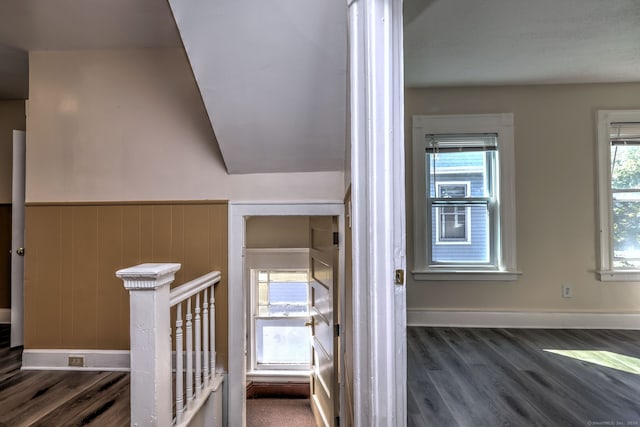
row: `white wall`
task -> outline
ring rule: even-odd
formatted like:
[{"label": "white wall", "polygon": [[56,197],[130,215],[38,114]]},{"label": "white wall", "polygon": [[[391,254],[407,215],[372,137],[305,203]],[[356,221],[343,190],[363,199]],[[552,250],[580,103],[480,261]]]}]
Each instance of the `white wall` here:
[{"label": "white wall", "polygon": [[180,49],[145,49],[48,52],[31,52],[30,57],[30,100],[28,105],[27,202],[82,201],[200,200],[205,199],[255,200],[342,200],[344,184],[343,172],[243,175],[228,176],[184,52]]},{"label": "white wall", "polygon": [[21,100],[0,101],[0,203],[11,203],[12,199],[12,158],[13,130],[25,130],[25,102]]},{"label": "white wall", "polygon": [[[407,89],[405,107],[407,154],[407,195],[411,196],[412,161],[411,156],[411,116],[418,114],[460,114],[513,112],[515,116],[517,238],[518,267],[523,274],[517,282],[437,282],[415,281],[412,276],[408,277],[407,304],[410,309],[502,311],[612,312],[616,313],[637,312],[640,308],[640,283],[602,283],[595,279],[596,257],[595,116],[597,109],[640,108],[640,84],[614,84],[610,85],[558,85],[507,87]],[[407,199],[409,270],[412,264],[412,201]],[[564,282],[573,286],[573,299],[561,298],[561,287]]]}]

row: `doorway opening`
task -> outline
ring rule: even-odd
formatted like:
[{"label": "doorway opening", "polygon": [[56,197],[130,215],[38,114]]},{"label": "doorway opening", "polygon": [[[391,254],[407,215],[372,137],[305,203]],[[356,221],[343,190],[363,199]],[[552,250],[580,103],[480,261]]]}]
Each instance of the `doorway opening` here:
[{"label": "doorway opening", "polygon": [[246,379],[248,383],[247,397],[288,395],[292,393],[309,397],[309,370],[311,365],[309,317],[310,313],[309,269],[309,216],[254,216],[246,220],[244,284],[246,298],[247,352]]},{"label": "doorway opening", "polygon": [[[326,337],[313,338],[314,332],[338,331],[333,322],[321,324],[324,318],[316,313],[330,311],[338,319],[344,308],[340,303],[334,308],[327,305],[323,308],[319,305],[328,301],[320,297],[321,287],[314,290],[313,283],[329,284],[337,301],[344,301],[340,297],[344,291],[344,251],[341,239],[335,240],[332,231],[344,232],[344,202],[287,204],[271,203],[258,204],[242,203],[230,203],[229,242],[229,350],[227,409],[228,424],[246,426],[246,415],[247,379],[255,379],[254,375],[260,376],[262,366],[265,373],[260,379],[269,379],[267,371],[287,371],[278,378],[305,378],[303,384],[310,390],[312,406],[314,401],[314,387],[328,382],[328,378],[317,375],[314,382],[314,360],[318,359],[318,351],[309,349],[310,370],[305,365],[297,373],[291,360],[275,360],[281,358],[276,354],[267,352],[265,359],[264,337],[273,341],[288,339],[293,344],[300,335],[300,330],[310,330],[311,343],[321,340],[327,342]],[[254,244],[252,233],[252,223],[270,221],[264,217],[275,217],[285,224],[285,229],[290,232],[294,227],[295,217],[307,217],[310,224],[312,217],[325,217],[325,223],[332,226],[308,227],[309,244],[305,245],[288,243],[282,247],[271,248]],[[289,282],[277,282],[284,276],[278,276],[278,272],[303,274],[305,268],[295,266],[295,261],[290,264],[278,265],[274,268],[258,264],[256,268],[247,268],[253,257],[252,252],[264,254],[270,252],[272,257],[290,257],[292,253],[307,260],[308,282],[300,281],[299,277],[288,276]],[[335,380],[335,387],[330,394],[330,406],[333,410],[326,421],[318,425],[327,425],[340,411],[341,388],[344,383],[341,379],[343,360],[337,356],[333,362],[335,367],[331,375]],[[264,316],[271,311],[287,323],[296,316],[301,318],[294,321],[306,320],[301,325],[274,325],[268,336],[263,335],[262,348],[251,337],[251,329],[256,334],[267,332],[259,323],[271,320],[262,318],[260,310]],[[320,265],[326,265],[327,257],[322,258],[322,251],[313,247],[314,238],[317,244],[329,250],[324,252],[335,253],[330,263],[335,262],[335,277]],[[289,286],[283,283],[293,284],[287,289],[299,295],[286,297],[291,301],[285,301],[276,293]],[[277,338],[277,329],[284,333],[287,327],[295,328],[290,336]],[[341,337],[336,332],[335,343],[335,354],[339,355]],[[267,233],[280,234],[272,228],[266,227]],[[329,231],[328,237],[321,238],[321,230]],[[273,294],[269,295],[270,284],[276,284]],[[252,273],[255,289],[251,293]],[[268,275],[271,271],[275,272],[274,280]],[[293,234],[300,239],[305,233]],[[301,295],[305,295],[307,300],[300,302]],[[300,283],[305,283],[306,295]],[[262,282],[262,301],[260,292]]]}]

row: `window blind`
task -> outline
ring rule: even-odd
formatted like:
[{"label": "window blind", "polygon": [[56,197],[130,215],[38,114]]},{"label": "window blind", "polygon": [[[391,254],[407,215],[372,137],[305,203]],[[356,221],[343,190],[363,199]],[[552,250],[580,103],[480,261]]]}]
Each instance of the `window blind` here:
[{"label": "window blind", "polygon": [[640,122],[612,122],[609,129],[611,145],[617,146],[618,145],[640,145]]},{"label": "window blind", "polygon": [[498,146],[498,135],[494,133],[488,134],[426,134],[426,153],[463,152],[492,151],[496,151]]}]

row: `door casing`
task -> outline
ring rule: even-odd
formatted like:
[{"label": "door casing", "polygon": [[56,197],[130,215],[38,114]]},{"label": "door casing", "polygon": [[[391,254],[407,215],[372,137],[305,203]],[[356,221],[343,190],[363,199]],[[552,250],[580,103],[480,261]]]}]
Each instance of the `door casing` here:
[{"label": "door casing", "polygon": [[[228,244],[229,252],[228,279],[228,294],[229,356],[227,385],[228,389],[224,417],[227,421],[227,425],[246,426],[246,389],[245,385],[246,367],[245,356],[246,328],[246,297],[243,286],[246,218],[252,216],[337,216],[339,235],[344,236],[345,228],[344,201],[340,201],[294,203],[276,202],[229,202]],[[338,262],[339,300],[343,303],[345,286],[344,275],[344,238],[340,238],[338,248]],[[344,380],[339,378],[340,388],[339,394],[342,401],[344,394]],[[340,318],[344,318],[344,304],[340,306]],[[344,334],[340,334],[341,348],[344,348]],[[341,358],[339,372],[343,374],[343,358]],[[344,411],[344,404],[340,401],[340,412]]]}]

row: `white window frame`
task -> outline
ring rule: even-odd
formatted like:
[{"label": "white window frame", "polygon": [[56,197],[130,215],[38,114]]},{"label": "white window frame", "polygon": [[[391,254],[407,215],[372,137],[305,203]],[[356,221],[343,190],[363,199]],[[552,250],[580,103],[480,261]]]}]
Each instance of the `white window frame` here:
[{"label": "white window frame", "polygon": [[[413,116],[413,232],[414,246],[412,274],[415,280],[449,280],[464,281],[471,280],[492,281],[503,280],[507,281],[516,280],[519,275],[516,260],[516,217],[515,194],[515,155],[513,129],[514,118],[512,113],[500,114]],[[498,135],[498,188],[496,196],[499,212],[499,242],[496,265],[485,268],[481,266],[430,266],[427,257],[427,245],[431,244],[427,222],[429,217],[426,211],[426,173],[425,156],[427,145],[426,134],[477,134],[479,133],[494,133]]]},{"label": "white window frame", "polygon": [[[251,312],[252,316],[250,326],[251,348],[251,354],[249,360],[253,363],[249,367],[249,372],[268,371],[304,371],[307,375],[311,367],[311,363],[280,363],[276,364],[270,363],[259,364],[258,359],[258,354],[264,345],[260,339],[258,320],[264,320],[274,324],[280,324],[288,326],[304,326],[310,320],[309,303],[308,268],[277,268],[257,268],[251,269],[251,297],[252,303]],[[273,272],[277,272],[307,272],[307,313],[303,315],[282,316],[262,315],[258,313],[259,304],[258,299],[258,275],[260,271]],[[310,355],[310,345],[311,341],[309,341],[309,357]]]},{"label": "white window frame", "polygon": [[640,281],[640,269],[618,269],[613,267],[613,232],[612,202],[610,152],[610,136],[609,129],[612,122],[640,122],[640,110],[599,110],[597,114],[597,138],[598,184],[599,240],[599,264],[596,274],[597,278],[602,281]]},{"label": "white window frame", "polygon": [[[254,381],[294,381],[298,382],[302,380],[307,381],[310,367],[301,369],[292,365],[273,366],[261,368],[257,367],[256,353],[257,347],[255,319],[255,309],[257,305],[257,289],[254,271],[259,270],[308,270],[309,248],[272,248],[256,249],[246,248],[245,253],[245,283],[249,284],[247,303],[247,350],[247,368],[246,379]],[[304,317],[292,317],[288,319],[304,320]],[[280,317],[272,317],[272,319],[283,319]]]},{"label": "white window frame", "polygon": [[[440,207],[436,207],[436,236],[435,243],[438,245],[471,245],[471,212],[469,207],[464,208],[465,210],[465,240],[443,240],[441,236],[441,217],[442,215]],[[465,198],[470,196],[470,181],[443,181],[441,182],[436,182],[436,193],[440,198],[440,187],[450,185],[465,186]]]}]

